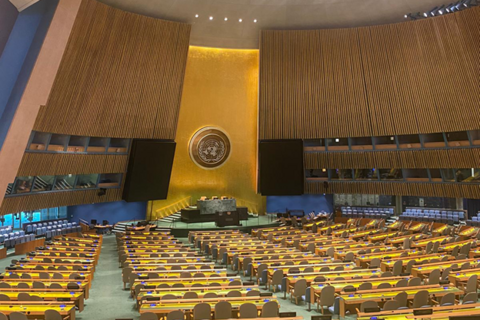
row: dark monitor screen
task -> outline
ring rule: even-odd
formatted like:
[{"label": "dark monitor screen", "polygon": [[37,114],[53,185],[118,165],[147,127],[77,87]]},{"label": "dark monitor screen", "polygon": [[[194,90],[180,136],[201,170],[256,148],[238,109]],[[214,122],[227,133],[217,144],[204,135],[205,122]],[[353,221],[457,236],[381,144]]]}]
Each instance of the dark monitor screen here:
[{"label": "dark monitor screen", "polygon": [[266,140],[259,142],[259,190],[262,195],[302,195],[304,192],[303,147],[303,140]]},{"label": "dark monitor screen", "polygon": [[123,194],[123,199],[128,202],[143,201],[166,199],[167,197],[176,144],[174,141],[146,139],[134,139],[132,145]]}]

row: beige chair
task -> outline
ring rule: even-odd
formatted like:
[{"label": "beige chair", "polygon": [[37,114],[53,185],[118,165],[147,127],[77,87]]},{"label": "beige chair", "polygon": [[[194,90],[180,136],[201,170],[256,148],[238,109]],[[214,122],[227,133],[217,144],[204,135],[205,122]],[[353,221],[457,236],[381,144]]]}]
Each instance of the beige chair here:
[{"label": "beige chair", "polygon": [[378,289],[382,289],[391,288],[391,284],[389,283],[382,283],[378,285],[377,288]]},{"label": "beige chair", "polygon": [[260,296],[260,291],[258,290],[249,290],[251,291],[247,292],[246,296]]},{"label": "beige chair", "polygon": [[477,303],[478,299],[478,294],[475,292],[471,292],[467,294],[463,297],[463,298],[462,304],[472,304]]},{"label": "beige chair", "polygon": [[385,303],[382,310],[385,311],[398,310],[396,309],[400,308],[400,303],[398,301],[394,300],[390,300],[386,302]]},{"label": "beige chair", "polygon": [[478,285],[478,275],[474,274],[476,275],[472,275],[468,280],[465,289],[466,293],[470,293],[472,292],[477,293]]},{"label": "beige chair", "polygon": [[361,303],[359,311],[361,312],[365,312],[365,309],[368,309],[379,308],[378,303],[376,301],[368,300],[370,301],[365,301]]},{"label": "beige chair", "polygon": [[210,293],[206,293],[204,296],[204,298],[209,298],[207,299],[213,298],[217,298],[218,296],[217,294],[213,292],[208,292]]},{"label": "beige chair", "polygon": [[244,303],[240,306],[239,311],[239,317],[243,319],[250,318],[257,318],[258,314],[256,305],[252,303]]},{"label": "beige chair", "polygon": [[454,305],[456,301],[455,300],[455,294],[453,293],[449,293],[442,297],[442,298],[438,304],[441,306],[450,306]]},{"label": "beige chair", "polygon": [[18,312],[12,312],[11,314],[10,312],[9,319],[12,320],[28,320],[28,319],[24,313]]},{"label": "beige chair", "polygon": [[421,279],[417,277],[413,277],[415,278],[410,279],[408,283],[408,286],[420,286],[421,284]]},{"label": "beige chair", "polygon": [[50,284],[49,288],[52,289],[62,289],[62,286],[60,284],[56,283],[51,283],[53,284]]},{"label": "beige chair", "polygon": [[0,320],[8,320],[8,319],[6,315],[2,313],[0,313]]},{"label": "beige chair", "polygon": [[232,318],[232,307],[229,301],[222,301],[215,304],[214,311],[215,312],[214,319],[219,319],[217,320],[224,319],[228,319]]},{"label": "beige chair", "polygon": [[411,274],[411,270],[415,264],[417,262],[414,260],[410,260],[407,264],[405,270],[405,271],[407,274]]},{"label": "beige chair", "polygon": [[393,299],[399,303],[399,307],[407,307],[408,299],[408,295],[405,291],[398,293]]},{"label": "beige chair", "polygon": [[263,305],[261,315],[262,318],[274,318],[278,317],[279,309],[278,303],[275,301],[269,301]]},{"label": "beige chair", "polygon": [[18,283],[17,288],[26,289],[30,288],[29,284],[23,282],[19,282],[21,283]]},{"label": "beige chair", "polygon": [[209,304],[205,303],[198,303],[200,304],[196,304],[193,309],[193,320],[210,320],[211,318],[211,308]]},{"label": "beige chair", "polygon": [[239,291],[235,290],[228,292],[226,296],[227,297],[241,297],[242,295],[243,294]]},{"label": "beige chair", "polygon": [[158,320],[158,318],[156,314],[151,312],[146,312],[148,313],[142,313],[140,316],[140,320]]},{"label": "beige chair", "polygon": [[281,290],[282,288],[281,287],[283,276],[283,270],[279,270],[281,269],[274,271],[270,285],[272,287],[273,285],[273,292],[277,292],[275,291],[277,290],[279,286]]},{"label": "beige chair", "polygon": [[27,293],[22,292],[18,294],[17,299],[19,301],[31,301],[31,296]]},{"label": "beige chair", "polygon": [[174,310],[176,311],[172,311],[167,314],[167,320],[184,320],[185,317],[183,311],[179,310]]},{"label": "beige chair", "polygon": [[43,282],[35,281],[34,281],[32,285],[32,288],[35,289],[43,289],[45,288],[45,284]]},{"label": "beige chair", "polygon": [[372,288],[373,287],[371,282],[367,282],[360,284],[358,288],[358,290],[371,290]]},{"label": "beige chair", "polygon": [[45,311],[45,320],[63,320],[63,318],[59,312],[55,310],[51,309]]},{"label": "beige chair", "polygon": [[0,294],[0,301],[10,301],[10,300],[9,296],[8,296],[4,294]]},{"label": "beige chair", "polygon": [[428,278],[428,284],[430,285],[439,284],[441,274],[440,269],[435,269],[434,271],[433,269]]},{"label": "beige chair", "polygon": [[400,276],[398,275],[402,274],[403,268],[403,262],[402,260],[398,260],[394,263],[393,268],[393,270],[392,271],[394,276]]},{"label": "beige chair", "polygon": [[298,304],[298,299],[303,300],[303,296],[307,295],[306,294],[307,284],[306,279],[301,279],[296,281],[292,292],[291,293],[291,300],[292,302],[294,298],[295,299],[295,303]]},{"label": "beige chair", "polygon": [[430,302],[429,293],[427,290],[419,290],[414,296],[412,306],[414,309],[417,308],[429,307],[431,306]]},{"label": "beige chair", "polygon": [[183,296],[183,299],[196,299],[198,298],[198,294],[196,292],[192,291],[190,291],[186,292]]},{"label": "beige chair", "polygon": [[324,307],[331,307],[334,305],[335,297],[335,287],[329,285],[324,287],[321,291],[320,298],[318,301],[317,308],[317,312],[321,311],[322,315],[324,312]]}]

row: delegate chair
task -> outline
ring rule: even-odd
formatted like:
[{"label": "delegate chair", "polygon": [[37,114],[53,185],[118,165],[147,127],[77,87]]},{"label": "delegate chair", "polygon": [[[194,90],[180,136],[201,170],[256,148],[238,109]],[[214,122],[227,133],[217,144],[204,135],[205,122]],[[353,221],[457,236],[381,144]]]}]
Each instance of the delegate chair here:
[{"label": "delegate chair", "polygon": [[221,301],[216,304],[214,309],[215,313],[215,319],[221,320],[222,319],[228,319],[232,318],[232,307],[229,301]]}]

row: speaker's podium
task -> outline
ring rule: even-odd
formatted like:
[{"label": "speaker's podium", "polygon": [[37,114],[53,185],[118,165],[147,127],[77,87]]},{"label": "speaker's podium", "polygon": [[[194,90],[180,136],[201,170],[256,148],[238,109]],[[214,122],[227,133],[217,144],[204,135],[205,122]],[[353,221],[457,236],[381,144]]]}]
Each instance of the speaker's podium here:
[{"label": "speaker's podium", "polygon": [[240,224],[240,215],[238,211],[226,211],[222,212],[216,212],[215,217],[215,222],[217,227],[235,226],[239,226]]}]

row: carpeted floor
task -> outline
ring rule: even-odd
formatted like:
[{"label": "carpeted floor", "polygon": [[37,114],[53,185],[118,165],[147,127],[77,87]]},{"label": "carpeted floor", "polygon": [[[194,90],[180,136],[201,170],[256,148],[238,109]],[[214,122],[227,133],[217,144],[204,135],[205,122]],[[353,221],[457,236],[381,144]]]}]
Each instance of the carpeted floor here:
[{"label": "carpeted floor", "polygon": [[[113,236],[105,236],[101,253],[90,292],[90,298],[85,301],[86,307],[82,313],[77,313],[76,320],[103,320],[128,319],[139,320],[139,314],[135,308],[134,301],[130,298],[128,290],[123,290],[123,284],[121,278],[121,268],[119,268],[115,237]],[[304,304],[297,306],[288,300],[283,300],[283,294],[279,294],[277,298],[281,307],[280,311],[284,311],[297,312],[297,316],[303,316],[304,320],[309,320],[312,315],[319,314],[315,311],[308,312]],[[19,257],[9,257],[0,262],[0,267],[3,269],[10,264],[10,260]],[[344,319],[354,319],[354,317],[347,317]]]}]

